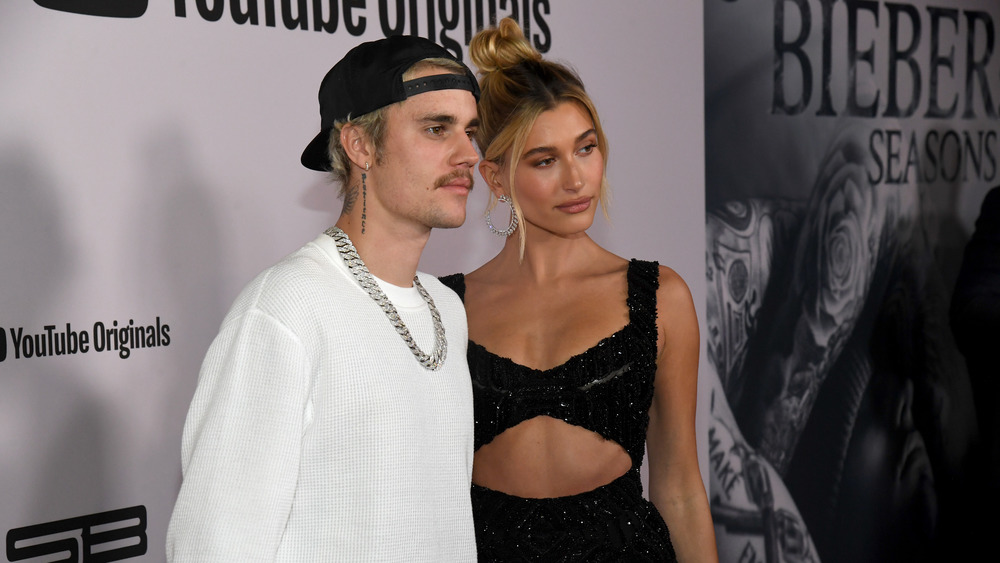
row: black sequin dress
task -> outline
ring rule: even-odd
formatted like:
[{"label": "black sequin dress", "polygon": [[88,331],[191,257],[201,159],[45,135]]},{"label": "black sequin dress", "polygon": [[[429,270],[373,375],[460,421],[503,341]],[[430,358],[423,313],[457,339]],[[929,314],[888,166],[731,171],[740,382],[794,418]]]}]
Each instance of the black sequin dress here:
[{"label": "black sequin dress", "polygon": [[[608,561],[653,562],[676,561],[667,526],[653,505],[643,498],[639,470],[642,463],[656,368],[657,341],[656,320],[656,291],[658,287],[658,264],[632,259],[627,270],[629,324],[591,348],[559,366],[544,371],[529,368],[492,353],[470,340],[468,356],[474,395],[476,449],[492,441],[498,434],[524,421],[544,414],[593,431],[623,446],[633,462],[628,473],[606,485],[578,495],[542,499],[517,497],[476,485],[471,486],[479,561],[604,562]],[[461,273],[441,279],[464,299],[465,285]]]}]

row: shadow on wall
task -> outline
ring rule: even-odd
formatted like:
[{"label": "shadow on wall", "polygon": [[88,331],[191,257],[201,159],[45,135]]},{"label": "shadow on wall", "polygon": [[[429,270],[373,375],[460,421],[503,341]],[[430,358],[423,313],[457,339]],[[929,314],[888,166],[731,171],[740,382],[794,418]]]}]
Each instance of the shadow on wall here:
[{"label": "shadow on wall", "polygon": [[[189,149],[190,143],[177,131],[165,126],[157,130],[159,135],[148,141],[143,160],[146,166],[148,186],[144,186],[140,193],[146,197],[141,202],[140,225],[153,239],[152,251],[144,254],[143,269],[156,273],[172,315],[188,321],[188,326],[184,326],[180,345],[191,344],[191,350],[174,350],[172,357],[185,359],[184,373],[192,375],[192,386],[188,391],[193,392],[193,378],[232,298],[223,294],[223,278],[227,269],[227,257],[223,250],[228,240],[240,237],[239,232],[224,240],[215,202],[211,196],[212,189],[197,171],[198,167]],[[195,369],[190,372],[191,362]]]},{"label": "shadow on wall", "polygon": [[0,323],[7,346],[7,358],[0,366],[0,491],[0,526],[5,530],[98,511],[107,495],[107,480],[105,458],[108,423],[100,405],[85,384],[89,374],[80,368],[64,369],[68,363],[51,358],[15,359],[11,331],[23,327],[24,333],[38,333],[60,319],[52,319],[51,305],[60,303],[61,293],[73,284],[76,254],[68,233],[64,231],[55,180],[47,175],[40,156],[24,144],[13,143],[0,148],[0,184],[3,194],[0,204]]},{"label": "shadow on wall", "polygon": [[339,197],[340,185],[332,180],[329,174],[315,173],[316,181],[307,187],[299,199],[298,203],[305,208],[326,213],[331,219],[331,225],[339,217],[344,201]]},{"label": "shadow on wall", "polygon": [[165,315],[169,315],[172,331],[170,348],[151,383],[159,389],[159,432],[148,437],[156,443],[152,448],[155,462],[144,468],[158,476],[151,481],[158,487],[155,498],[163,503],[150,506],[150,522],[162,522],[162,526],[150,529],[150,545],[157,554],[165,542],[166,528],[181,481],[181,438],[184,420],[195,388],[202,359],[215,335],[232,298],[223,291],[228,260],[224,249],[239,233],[224,239],[216,202],[212,197],[212,189],[204,178],[190,149],[191,143],[178,128],[168,124],[150,129],[157,133],[147,140],[141,158],[145,171],[146,185],[141,188],[137,228],[147,233],[152,240],[148,251],[142,254],[141,268],[148,280],[156,280],[157,302]]}]

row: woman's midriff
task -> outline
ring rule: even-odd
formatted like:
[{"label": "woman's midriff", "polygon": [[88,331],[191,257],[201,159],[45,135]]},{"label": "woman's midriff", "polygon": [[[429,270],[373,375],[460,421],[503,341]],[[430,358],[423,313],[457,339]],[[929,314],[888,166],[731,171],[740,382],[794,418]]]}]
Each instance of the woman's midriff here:
[{"label": "woman's midriff", "polygon": [[621,446],[590,430],[547,416],[537,416],[505,431],[477,451],[474,458],[472,481],[477,485],[516,496],[528,498],[549,498],[573,495],[589,491],[613,481],[627,472],[632,466],[632,459]]}]

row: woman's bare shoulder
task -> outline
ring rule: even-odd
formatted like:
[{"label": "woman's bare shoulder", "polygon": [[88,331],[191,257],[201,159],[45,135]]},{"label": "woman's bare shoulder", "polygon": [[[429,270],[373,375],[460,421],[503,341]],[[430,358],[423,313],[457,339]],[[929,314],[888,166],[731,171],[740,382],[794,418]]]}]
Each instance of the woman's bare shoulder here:
[{"label": "woman's bare shoulder", "polygon": [[685,280],[674,270],[668,266],[663,265],[659,265],[659,279],[658,298],[670,301],[680,300],[687,301],[691,301],[691,292]]}]

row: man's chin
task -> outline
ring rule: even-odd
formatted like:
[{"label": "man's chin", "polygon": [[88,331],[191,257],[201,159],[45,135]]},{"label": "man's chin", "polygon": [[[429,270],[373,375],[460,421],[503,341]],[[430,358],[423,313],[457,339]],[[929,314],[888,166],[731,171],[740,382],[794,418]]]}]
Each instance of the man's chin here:
[{"label": "man's chin", "polygon": [[452,229],[460,227],[464,224],[465,220],[464,214],[461,218],[457,218],[448,220],[443,220],[438,222],[433,228],[448,229]]},{"label": "man's chin", "polygon": [[433,219],[433,228],[450,229],[457,228],[463,225],[467,216],[466,209],[463,201],[461,206],[455,205],[453,210],[439,209],[439,213]]}]

